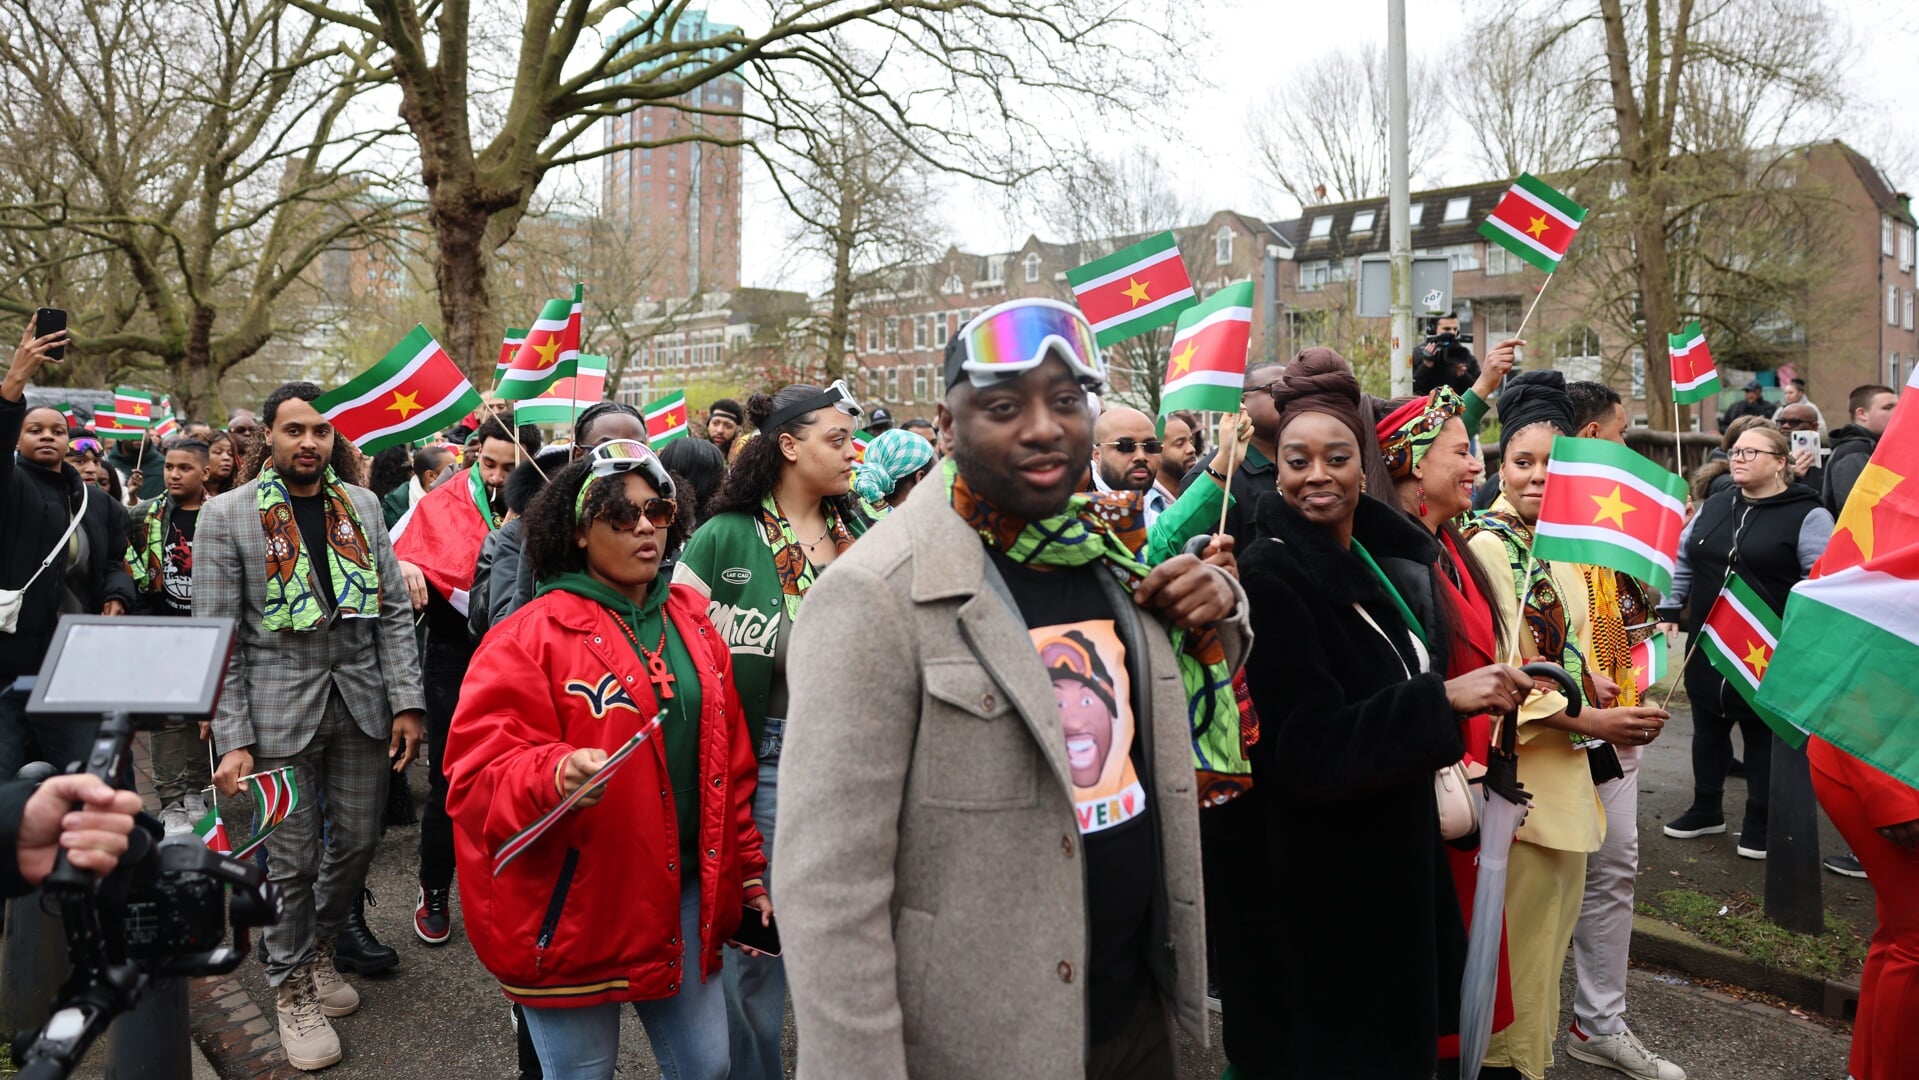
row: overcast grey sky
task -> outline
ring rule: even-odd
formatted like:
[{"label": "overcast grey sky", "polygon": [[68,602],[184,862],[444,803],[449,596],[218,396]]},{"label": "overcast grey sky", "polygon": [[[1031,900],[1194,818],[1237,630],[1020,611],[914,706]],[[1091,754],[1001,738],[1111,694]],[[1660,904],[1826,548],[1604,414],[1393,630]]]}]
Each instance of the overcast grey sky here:
[{"label": "overcast grey sky", "polygon": [[[1205,22],[1216,30],[1194,50],[1205,61],[1213,86],[1193,89],[1152,119],[1147,130],[1129,137],[1154,143],[1194,205],[1210,210],[1228,207],[1255,214],[1290,214],[1297,209],[1282,195],[1263,186],[1246,151],[1245,118],[1250,105],[1284,80],[1288,64],[1315,50],[1385,42],[1386,0],[1211,0]],[[1841,135],[1872,156],[1891,146],[1919,151],[1919,5],[1903,0],[1833,0],[1858,46]],[[745,284],[817,290],[821,276],[816,269],[789,265],[784,248],[792,222],[750,163],[743,235]],[[949,237],[963,248],[981,251],[1009,248],[1044,226],[1033,215],[1006,212],[1004,195],[961,188],[953,191]],[[1468,0],[1408,0],[1408,35],[1415,52],[1444,53],[1461,77],[1471,77],[1471,54],[1456,45]],[[1460,151],[1452,164],[1441,162],[1439,181],[1452,184],[1482,179],[1469,154]],[[713,0],[709,8],[716,19],[750,19],[746,0]],[[1893,185],[1908,190],[1919,180],[1891,169]],[[1056,120],[1063,135],[1075,131],[1070,116]]]}]

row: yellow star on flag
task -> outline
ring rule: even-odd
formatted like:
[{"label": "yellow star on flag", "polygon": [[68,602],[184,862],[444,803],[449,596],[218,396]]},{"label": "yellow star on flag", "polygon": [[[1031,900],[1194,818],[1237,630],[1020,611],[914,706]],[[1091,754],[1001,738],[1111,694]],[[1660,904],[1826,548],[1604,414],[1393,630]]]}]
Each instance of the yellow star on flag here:
[{"label": "yellow star on flag", "polygon": [[1139,282],[1136,278],[1129,278],[1129,286],[1122,292],[1132,300],[1134,306],[1147,301],[1149,297],[1147,284]]},{"label": "yellow star on flag", "polygon": [[1860,474],[1843,508],[1837,524],[1837,530],[1850,533],[1863,558],[1869,560],[1873,557],[1875,544],[1873,512],[1880,501],[1906,478],[1876,463],[1869,463]]},{"label": "yellow star on flag", "polygon": [[1168,379],[1177,378],[1190,373],[1190,368],[1192,360],[1196,354],[1196,348],[1190,340],[1185,343],[1181,352],[1172,357],[1168,373]]},{"label": "yellow star on flag", "polygon": [[540,354],[541,360],[540,367],[551,367],[555,362],[555,356],[560,347],[559,341],[555,338],[550,338],[544,343],[534,346],[535,351]]},{"label": "yellow star on flag", "polygon": [[1616,484],[1611,493],[1605,496],[1589,496],[1600,507],[1591,522],[1596,524],[1610,519],[1616,527],[1623,530],[1625,526],[1624,515],[1639,509],[1625,501],[1622,496],[1622,486]]},{"label": "yellow star on flag", "polygon": [[399,413],[403,421],[414,411],[420,411],[423,407],[417,402],[418,390],[411,393],[402,393],[396,389],[393,393],[393,401],[385,408]]},{"label": "yellow star on flag", "polygon": [[1530,223],[1525,231],[1536,239],[1551,229],[1546,216],[1531,217]]},{"label": "yellow star on flag", "polygon": [[684,421],[679,414],[670,412],[666,415],[666,424],[668,428],[680,426]]},{"label": "yellow star on flag", "polygon": [[1747,641],[1748,650],[1742,662],[1759,677],[1763,679],[1766,669],[1769,665],[1770,652],[1762,643]]},{"label": "yellow star on flag", "polygon": [[148,406],[144,403],[135,403],[133,406],[133,413],[138,416],[143,416],[148,414]]}]

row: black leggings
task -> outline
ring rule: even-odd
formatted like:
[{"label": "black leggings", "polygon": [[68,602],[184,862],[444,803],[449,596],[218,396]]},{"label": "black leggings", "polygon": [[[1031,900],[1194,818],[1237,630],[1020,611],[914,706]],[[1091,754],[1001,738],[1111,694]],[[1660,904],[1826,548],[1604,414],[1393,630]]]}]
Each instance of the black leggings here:
[{"label": "black leggings", "polygon": [[1747,793],[1744,827],[1765,831],[1767,819],[1772,731],[1698,650],[1686,666],[1685,681],[1693,716],[1692,758],[1695,786],[1693,809],[1723,813],[1723,789],[1733,759],[1732,732],[1736,725],[1743,733]]}]

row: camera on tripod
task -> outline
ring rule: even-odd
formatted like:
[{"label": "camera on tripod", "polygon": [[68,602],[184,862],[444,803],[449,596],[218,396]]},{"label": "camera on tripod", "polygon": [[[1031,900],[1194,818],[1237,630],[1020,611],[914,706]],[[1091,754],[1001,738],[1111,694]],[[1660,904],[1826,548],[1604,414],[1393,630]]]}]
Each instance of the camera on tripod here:
[{"label": "camera on tripod", "polygon": [[[64,920],[73,973],[60,990],[47,1025],[13,1044],[20,1080],[64,1077],[115,1017],[133,1007],[154,978],[228,973],[249,955],[250,929],[278,922],[278,902],[258,864],[212,851],[195,835],[165,838],[157,820],[142,814],[117,869],[101,882],[69,865],[64,850],[40,888]],[[100,717],[100,725],[83,770],[118,788],[132,790],[131,739],[136,729],[211,718],[233,644],[233,620],[67,615],[61,619],[27,706],[28,712]],[[96,657],[113,656],[121,678],[99,680]]]}]

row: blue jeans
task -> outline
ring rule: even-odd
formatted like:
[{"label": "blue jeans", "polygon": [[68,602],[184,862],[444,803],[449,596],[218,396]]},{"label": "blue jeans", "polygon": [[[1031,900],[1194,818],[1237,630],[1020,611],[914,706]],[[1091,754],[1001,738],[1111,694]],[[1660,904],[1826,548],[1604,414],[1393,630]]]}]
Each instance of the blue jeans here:
[{"label": "blue jeans", "polygon": [[[723,970],[732,1080],[783,1080],[782,1034],[788,982],[780,957],[750,957],[738,952],[730,953]],[[771,871],[778,786],[778,769],[783,739],[784,719],[767,717],[759,750],[757,786],[753,806],[754,821],[761,834],[769,868],[764,881],[771,895],[773,888]]]},{"label": "blue jeans", "polygon": [[[728,1076],[726,1011],[718,979],[702,981],[698,976],[697,950],[700,939],[700,899],[697,879],[683,889],[681,900],[682,941],[687,943],[682,987],[675,997],[633,1003],[665,1080],[724,1080]],[[619,1042],[620,1006],[619,1002],[581,1008],[523,1007],[525,1024],[540,1061],[545,1080],[609,1080],[614,1074]]]}]

